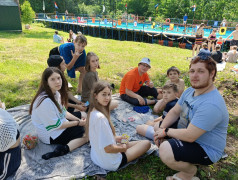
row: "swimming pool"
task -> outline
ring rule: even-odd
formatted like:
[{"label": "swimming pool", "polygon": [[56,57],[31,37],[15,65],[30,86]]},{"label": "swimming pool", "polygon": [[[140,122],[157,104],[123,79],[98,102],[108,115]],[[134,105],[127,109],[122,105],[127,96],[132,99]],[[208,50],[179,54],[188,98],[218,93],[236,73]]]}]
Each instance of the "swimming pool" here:
[{"label": "swimming pool", "polygon": [[[63,19],[44,19],[44,21],[50,21],[64,23],[69,23],[87,26],[88,25],[89,26],[108,27],[118,29],[125,29],[139,31],[143,31],[146,33],[151,33],[155,34],[157,33],[161,33],[172,36],[184,36],[184,35],[188,36],[193,37],[195,32],[196,32],[196,27],[191,27],[191,26],[186,28],[186,35],[184,32],[184,26],[174,25],[174,26],[173,30],[169,30],[170,26],[169,25],[165,25],[155,24],[152,28],[152,24],[146,23],[129,23],[121,22],[119,26],[118,21],[109,22],[105,20],[103,21],[96,20],[93,22],[91,18],[86,21],[83,20],[78,22],[78,20],[74,19],[69,19],[66,21],[61,20]],[[227,28],[225,35],[220,35],[218,31],[216,32],[217,38],[220,36],[224,39],[228,37],[232,32],[234,30],[228,30]],[[204,27],[204,37],[208,37],[212,30],[212,28],[208,29]],[[232,39],[232,37],[229,38]]]}]

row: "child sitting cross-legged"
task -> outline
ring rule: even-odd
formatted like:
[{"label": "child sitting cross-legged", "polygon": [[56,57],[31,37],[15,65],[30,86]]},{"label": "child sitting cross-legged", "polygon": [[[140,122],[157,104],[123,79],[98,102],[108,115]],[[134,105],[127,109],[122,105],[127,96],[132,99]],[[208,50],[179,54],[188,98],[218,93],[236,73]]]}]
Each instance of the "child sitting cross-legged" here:
[{"label": "child sitting cross-legged", "polygon": [[90,105],[88,114],[87,119],[87,131],[86,131],[89,136],[91,147],[91,158],[94,163],[104,169],[108,170],[115,171],[129,162],[139,157],[145,153],[149,150],[151,145],[148,140],[144,140],[128,142],[123,142],[123,136],[116,136],[115,129],[111,121],[110,116],[109,106],[110,106],[112,90],[109,83],[101,81],[99,81],[94,84],[94,88],[91,92],[90,101]]},{"label": "child sitting cross-legged", "polygon": [[[166,103],[165,110],[164,108],[163,115],[157,118],[152,121],[147,121],[147,123],[146,124],[138,125],[136,128],[137,133],[148,138],[152,140],[154,139],[154,128],[158,128],[167,114],[176,104],[178,100],[178,98],[177,97],[179,92],[176,84],[171,84],[168,84],[163,87],[163,99]],[[177,128],[177,126],[178,120],[173,124],[168,128]]]},{"label": "child sitting cross-legged", "polygon": [[[167,77],[170,79],[164,84],[170,84],[172,83],[177,85],[178,91],[177,97],[179,98],[182,94],[184,90],[185,86],[184,80],[179,78],[180,74],[180,72],[178,68],[174,66],[170,67],[167,71]],[[162,112],[165,107],[167,103],[165,102],[163,98],[157,102],[154,107],[153,110],[155,113],[159,113]]]}]

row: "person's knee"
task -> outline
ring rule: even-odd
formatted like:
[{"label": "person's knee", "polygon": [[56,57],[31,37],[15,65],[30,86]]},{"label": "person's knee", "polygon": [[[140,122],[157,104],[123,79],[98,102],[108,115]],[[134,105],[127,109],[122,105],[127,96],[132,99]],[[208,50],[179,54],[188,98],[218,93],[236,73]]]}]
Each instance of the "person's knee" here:
[{"label": "person's knee", "polygon": [[143,130],[143,125],[137,125],[136,130],[137,133],[140,134],[141,134],[142,128]]},{"label": "person's knee", "polygon": [[166,141],[162,143],[159,148],[159,155],[162,161],[166,164],[173,162],[174,162],[174,156],[171,145],[170,144],[168,141]]},{"label": "person's knee", "polygon": [[151,146],[151,144],[149,140],[142,140],[144,145],[145,149],[149,150]]},{"label": "person's knee", "polygon": [[153,111],[155,113],[159,113],[160,111],[159,112],[158,107],[154,106]]},{"label": "person's knee", "polygon": [[119,103],[118,102],[117,100],[112,100],[109,107],[109,110],[113,110],[117,108]]}]

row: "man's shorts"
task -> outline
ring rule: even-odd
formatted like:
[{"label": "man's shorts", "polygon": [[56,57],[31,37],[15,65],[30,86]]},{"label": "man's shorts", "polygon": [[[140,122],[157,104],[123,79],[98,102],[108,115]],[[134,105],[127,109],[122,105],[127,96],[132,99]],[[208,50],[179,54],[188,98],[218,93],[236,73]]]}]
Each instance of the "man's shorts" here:
[{"label": "man's shorts", "polygon": [[173,138],[168,140],[172,148],[175,160],[178,161],[188,162],[193,164],[208,165],[213,164],[213,163],[208,156],[201,146],[197,143],[195,142],[191,143],[182,141],[177,139],[176,139]]},{"label": "man's shorts", "polygon": [[230,45],[231,46],[238,46],[238,40],[231,40]]}]

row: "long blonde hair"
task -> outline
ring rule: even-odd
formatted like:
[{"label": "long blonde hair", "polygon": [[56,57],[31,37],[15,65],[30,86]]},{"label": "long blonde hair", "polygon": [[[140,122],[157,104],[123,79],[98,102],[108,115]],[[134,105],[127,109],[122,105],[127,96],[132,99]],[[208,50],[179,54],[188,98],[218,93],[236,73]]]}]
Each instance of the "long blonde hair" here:
[{"label": "long blonde hair", "polygon": [[114,137],[115,135],[115,129],[112,122],[111,121],[110,116],[110,112],[109,108],[111,101],[111,99],[109,102],[107,106],[103,106],[96,100],[95,96],[97,95],[107,87],[111,90],[113,90],[112,89],[109,83],[105,81],[99,81],[95,83],[90,95],[90,104],[87,118],[86,131],[86,135],[88,138],[89,132],[89,124],[90,114],[94,108],[103,114],[104,114],[107,119],[112,130]]}]

